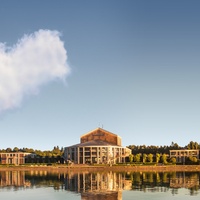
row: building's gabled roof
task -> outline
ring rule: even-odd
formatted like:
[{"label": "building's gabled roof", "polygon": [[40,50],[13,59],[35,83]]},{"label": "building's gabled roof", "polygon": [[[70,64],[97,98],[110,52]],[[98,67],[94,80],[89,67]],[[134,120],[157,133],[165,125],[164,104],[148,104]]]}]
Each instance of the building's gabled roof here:
[{"label": "building's gabled roof", "polygon": [[98,127],[98,128],[95,129],[90,131],[91,132],[86,133],[80,136],[83,137],[97,131],[97,130],[108,133],[108,134],[119,137],[120,139],[121,137],[115,134],[104,129]]}]

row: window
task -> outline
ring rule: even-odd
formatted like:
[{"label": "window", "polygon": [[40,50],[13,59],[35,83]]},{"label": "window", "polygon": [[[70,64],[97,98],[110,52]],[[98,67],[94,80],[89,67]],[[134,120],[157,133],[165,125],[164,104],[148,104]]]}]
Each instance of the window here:
[{"label": "window", "polygon": [[90,152],[90,148],[88,147],[86,147],[85,150],[86,151],[88,152],[89,150]]}]

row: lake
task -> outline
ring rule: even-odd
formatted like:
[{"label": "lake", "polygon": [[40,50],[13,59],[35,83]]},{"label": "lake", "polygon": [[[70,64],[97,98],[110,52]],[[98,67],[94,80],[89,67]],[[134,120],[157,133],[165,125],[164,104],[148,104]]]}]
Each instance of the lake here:
[{"label": "lake", "polygon": [[121,200],[140,199],[144,200],[159,199],[179,199],[183,200],[185,199],[189,200],[190,199],[195,200],[200,198],[200,172],[132,172],[97,172],[93,173],[85,172],[74,173],[76,172],[60,173],[53,173],[45,171],[2,171],[0,174],[0,200],[24,200],[22,199],[30,200],[40,199],[41,200],[62,200],[66,199],[81,200]]}]

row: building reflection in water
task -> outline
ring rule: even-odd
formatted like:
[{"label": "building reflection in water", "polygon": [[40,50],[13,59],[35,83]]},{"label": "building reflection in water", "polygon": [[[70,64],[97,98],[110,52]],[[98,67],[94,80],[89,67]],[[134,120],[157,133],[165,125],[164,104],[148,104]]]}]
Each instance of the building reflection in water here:
[{"label": "building reflection in water", "polygon": [[23,171],[4,171],[0,173],[0,187],[6,187],[13,186],[17,188],[18,187],[29,187],[31,185],[30,181],[26,180],[25,179],[25,172]]},{"label": "building reflection in water", "polygon": [[71,174],[67,174],[65,178],[65,189],[74,192],[81,193],[82,200],[90,200],[95,199],[99,200],[103,199],[120,200],[122,199],[122,190],[134,190],[146,192],[166,192],[170,190],[173,195],[178,194],[178,188],[184,188],[189,189],[190,195],[194,195],[198,193],[200,188],[200,172],[188,172],[190,173],[182,172],[134,172],[120,173],[112,172],[106,173],[85,173]]},{"label": "building reflection in water", "polygon": [[71,172],[67,173],[55,173],[44,171],[0,171],[0,188],[13,188],[16,190],[20,188],[44,187],[48,186],[53,188],[56,190],[65,190],[74,192],[80,194],[82,200],[94,200],[92,199],[101,200],[101,199],[108,200],[122,200],[122,190],[134,190],[146,192],[166,192],[170,190],[173,195],[179,194],[178,193],[179,188],[184,188],[188,189],[191,195],[195,195],[199,193],[200,189],[200,172],[125,172],[99,172],[93,173],[85,172],[75,173]]},{"label": "building reflection in water", "polygon": [[176,176],[171,178],[170,181],[170,187],[175,188],[187,188],[189,189],[193,187],[199,187],[199,177],[197,173],[190,174],[183,172],[185,173],[177,173]]},{"label": "building reflection in water", "polygon": [[125,174],[121,173],[112,172],[108,172],[102,173],[99,172],[95,173],[85,173],[71,174],[67,174],[67,176],[65,180],[65,186],[66,190],[68,190],[76,192],[81,193],[81,196],[82,200],[91,200],[95,199],[102,200],[100,199],[108,200],[106,199],[113,200],[121,200],[122,198],[122,190],[130,190],[132,186],[132,184],[131,180],[126,180],[126,178]]},{"label": "building reflection in water", "polygon": [[132,180],[132,190],[137,190],[147,192],[167,192],[170,188],[173,195],[178,194],[178,189],[180,188],[184,188],[189,189],[190,193],[190,195],[194,195],[198,193],[200,188],[200,172],[135,172],[133,173],[127,174],[128,178]]}]

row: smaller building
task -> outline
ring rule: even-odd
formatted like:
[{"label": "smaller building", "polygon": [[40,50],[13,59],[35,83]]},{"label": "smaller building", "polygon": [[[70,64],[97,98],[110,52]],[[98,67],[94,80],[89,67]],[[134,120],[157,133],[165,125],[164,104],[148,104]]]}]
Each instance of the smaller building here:
[{"label": "smaller building", "polygon": [[25,162],[25,158],[32,153],[16,152],[7,152],[5,153],[0,153],[0,163],[3,164],[12,164],[17,165],[24,164]]},{"label": "smaller building", "polygon": [[194,149],[190,150],[186,149],[182,149],[180,150],[170,150],[170,158],[175,157],[177,162],[180,163],[185,163],[187,157],[188,158],[192,156],[193,157],[197,157],[195,158],[199,159],[199,150]]}]

